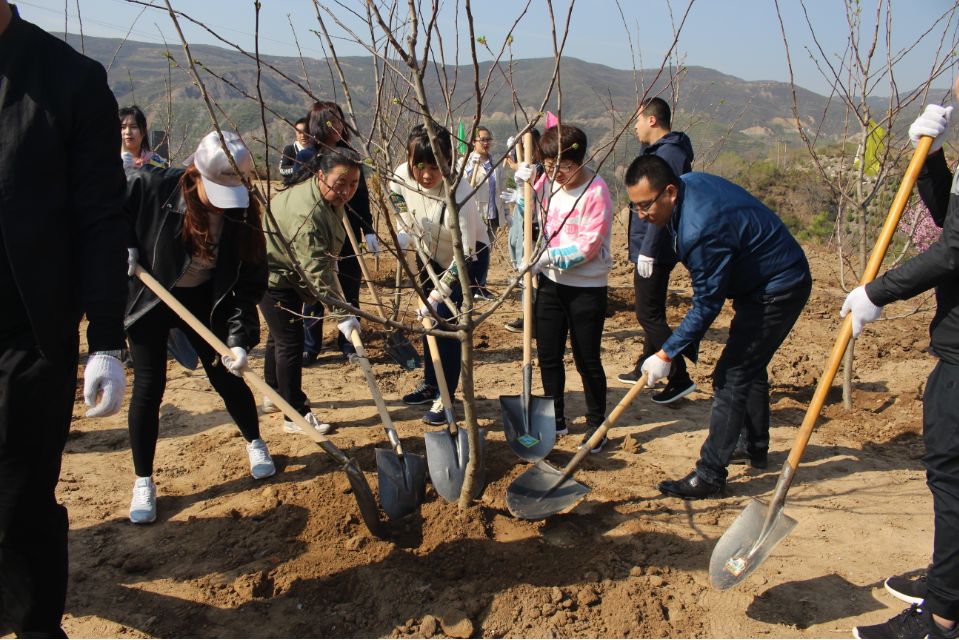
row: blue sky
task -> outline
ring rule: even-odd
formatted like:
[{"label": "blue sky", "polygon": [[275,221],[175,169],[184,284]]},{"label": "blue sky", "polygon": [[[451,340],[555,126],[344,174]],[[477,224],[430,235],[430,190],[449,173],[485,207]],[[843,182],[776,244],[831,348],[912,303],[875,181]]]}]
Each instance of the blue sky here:
[{"label": "blue sky", "polygon": [[[774,0],[695,0],[679,40],[678,51],[681,63],[708,67],[749,80],[788,80],[786,61]],[[17,3],[23,16],[50,31],[63,33],[65,3],[68,7],[68,30],[79,33],[78,3],[84,34],[122,38],[133,24],[130,39],[161,42],[161,32],[169,43],[179,43],[166,11],[143,7],[123,0],[22,0]],[[615,0],[580,0],[574,5],[573,20],[564,54],[622,69],[633,68],[626,28]],[[679,23],[688,0],[620,0],[619,5],[629,28],[638,67],[658,67],[673,41],[672,21]],[[319,40],[310,30],[318,27],[312,0],[261,0],[261,52],[277,55],[297,55],[290,24],[294,25],[304,56],[323,57],[324,53]],[[254,21],[253,0],[172,0],[173,6],[201,20],[222,35],[252,50]],[[814,47],[799,0],[780,0],[798,84],[824,94],[828,86],[803,47]],[[892,5],[892,47],[894,51],[911,46],[932,23],[955,3],[944,0],[900,0]],[[841,0],[806,0],[819,43],[833,61],[846,49],[850,31]],[[515,58],[552,56],[552,40],[543,0],[533,0],[531,9],[513,32]],[[496,51],[525,2],[498,0],[474,0],[475,33],[484,36]],[[899,88],[910,88],[927,76],[942,27],[895,66]],[[445,0],[441,22],[447,52],[453,50],[457,23],[464,25],[461,7],[457,22],[453,0]],[[195,27],[183,25],[189,42],[216,44],[212,36]],[[343,0],[340,5],[324,1],[347,21],[350,17],[347,7],[362,11],[363,3],[358,0]],[[358,46],[338,37],[336,45],[339,55],[365,54]],[[875,15],[875,0],[862,0],[864,21],[871,30]],[[952,15],[946,48],[951,46],[959,17]],[[554,0],[557,13],[565,14],[569,0]],[[952,70],[935,86],[950,87],[954,78]],[[466,62],[465,32],[460,34],[461,62]],[[331,32],[344,34],[327,18]]]}]

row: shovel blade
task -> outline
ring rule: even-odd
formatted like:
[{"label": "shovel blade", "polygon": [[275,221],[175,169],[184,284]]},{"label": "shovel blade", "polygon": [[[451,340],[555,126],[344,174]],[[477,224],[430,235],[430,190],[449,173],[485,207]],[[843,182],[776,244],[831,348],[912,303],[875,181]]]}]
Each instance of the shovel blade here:
[{"label": "shovel blade", "polygon": [[507,507],[514,516],[528,520],[542,520],[573,506],[592,490],[570,477],[557,484],[563,477],[562,471],[555,468],[544,461],[539,461],[513,481],[507,490]]},{"label": "shovel blade", "polygon": [[712,586],[721,590],[737,585],[762,564],[776,546],[796,525],[797,521],[785,514],[781,505],[767,525],[766,524],[769,506],[761,500],[753,499],[747,507],[722,536],[714,549],[710,559],[709,575]]},{"label": "shovel blade", "polygon": [[386,354],[405,370],[415,370],[420,368],[421,362],[419,354],[407,338],[405,334],[395,331],[388,334],[386,342]]},{"label": "shovel blade", "polygon": [[199,358],[197,353],[184,332],[178,328],[175,327],[170,329],[167,343],[168,351],[174,358],[177,362],[187,369],[192,370],[196,370],[199,365]]},{"label": "shovel blade", "polygon": [[555,444],[556,438],[556,424],[554,402],[551,397],[530,396],[525,408],[522,396],[516,395],[499,396],[506,440],[509,446],[520,458],[529,462],[538,462],[547,456]]},{"label": "shovel blade", "polygon": [[394,450],[377,448],[375,453],[378,477],[380,499],[384,511],[391,520],[401,519],[417,510],[424,500],[426,479],[426,461],[422,455],[406,453],[401,458]]},{"label": "shovel blade", "polygon": [[343,466],[343,470],[346,474],[359,507],[361,516],[368,530],[375,536],[382,538],[386,537],[385,527],[381,521],[378,509],[370,487],[357,462],[352,458]]},{"label": "shovel blade", "polygon": [[[466,468],[469,461],[469,452],[468,435],[465,429],[459,428],[455,436],[447,429],[424,433],[427,464],[431,481],[438,494],[449,502],[458,502],[465,476]],[[485,430],[480,430],[480,445],[482,448]],[[480,478],[480,487],[485,486],[485,477]]]}]

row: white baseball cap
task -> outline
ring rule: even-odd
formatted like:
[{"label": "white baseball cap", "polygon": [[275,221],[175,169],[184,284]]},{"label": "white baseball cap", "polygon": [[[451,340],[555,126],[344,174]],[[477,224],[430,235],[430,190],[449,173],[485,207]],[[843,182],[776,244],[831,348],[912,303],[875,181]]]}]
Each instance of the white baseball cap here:
[{"label": "white baseball cap", "polygon": [[[224,150],[218,133],[214,131],[204,136],[194,153],[186,160],[185,165],[194,164],[199,172],[208,198],[211,204],[220,209],[245,208],[249,205],[249,193],[240,175],[238,175]],[[239,135],[233,132],[223,131],[222,135],[228,149],[241,173],[249,178],[254,177],[254,165],[251,153],[242,141]]]}]

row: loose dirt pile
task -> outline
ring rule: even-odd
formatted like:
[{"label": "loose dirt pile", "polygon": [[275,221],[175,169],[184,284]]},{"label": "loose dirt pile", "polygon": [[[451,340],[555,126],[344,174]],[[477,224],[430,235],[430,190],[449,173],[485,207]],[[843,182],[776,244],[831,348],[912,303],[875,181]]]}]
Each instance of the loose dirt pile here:
[{"label": "loose dirt pile", "polygon": [[[510,301],[477,332],[476,388],[481,426],[487,429],[488,486],[481,501],[465,513],[429,492],[420,514],[400,527],[393,541],[376,540],[362,526],[345,476],[310,440],[282,432],[279,415],[263,416],[261,424],[280,473],[259,483],[249,476],[242,439],[204,376],[170,363],[155,477],[160,493],[158,522],[136,527],[125,518],[133,479],[124,414],[105,420],[85,420],[79,396],[58,495],[71,511],[71,578],[64,629],[72,636],[298,637],[661,636],[815,637],[846,636],[854,623],[883,621],[898,605],[880,589],[887,574],[926,565],[931,547],[931,505],[920,466],[921,392],[934,358],[925,353],[929,311],[872,325],[858,347],[855,409],[843,410],[837,387],[807,452],[786,509],[800,524],[756,573],[735,589],[721,593],[709,588],[706,569],[714,543],[752,497],[769,495],[834,339],[842,296],[831,268],[835,258],[809,249],[816,282],[812,300],[771,366],[773,438],[770,470],[762,472],[733,466],[726,496],[691,504],[659,495],[656,483],[688,473],[704,437],[710,405],[710,372],[722,348],[731,314],[725,310],[704,341],[701,362],[690,369],[700,391],[673,407],[657,406],[642,394],[623,417],[604,453],[587,458],[577,478],[593,490],[574,511],[537,524],[512,519],[505,506],[506,486],[525,469],[503,441],[498,397],[520,389],[521,337],[502,328],[519,314],[519,301]],[[333,440],[357,459],[376,489],[374,448],[386,442],[360,371],[330,352],[305,371],[305,388],[319,416],[339,427]],[[632,266],[620,263],[611,278],[611,316],[603,343],[611,409],[625,392],[614,376],[631,367],[641,348],[641,335],[632,312]],[[397,398],[418,384],[419,372],[405,373],[382,356],[382,335],[370,335],[368,351],[406,448],[423,454],[421,408],[405,408]],[[560,439],[550,459],[562,465],[572,454],[584,428],[582,388],[570,358],[567,407],[572,434]],[[671,286],[671,321],[679,321],[689,304],[688,276],[678,267]],[[495,257],[491,287],[503,287],[508,273],[502,255]],[[891,317],[913,310],[903,303],[886,310]],[[393,280],[385,262],[378,278],[384,287]],[[254,351],[254,367],[262,367],[262,348]]]}]

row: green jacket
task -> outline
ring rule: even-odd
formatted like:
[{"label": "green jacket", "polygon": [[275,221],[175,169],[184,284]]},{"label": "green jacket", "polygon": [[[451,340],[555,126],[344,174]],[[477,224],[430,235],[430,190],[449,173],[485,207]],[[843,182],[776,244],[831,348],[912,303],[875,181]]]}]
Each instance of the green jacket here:
[{"label": "green jacket", "polygon": [[[271,202],[271,209],[282,237],[290,243],[298,261],[314,286],[322,295],[344,298],[335,269],[336,259],[346,238],[346,233],[342,223],[344,212],[343,207],[332,208],[322,197],[315,179],[309,179],[279,193]],[[317,302],[293,267],[292,262],[276,235],[277,230],[266,215],[264,224],[269,272],[268,288],[295,290],[304,302],[312,304]]]}]

